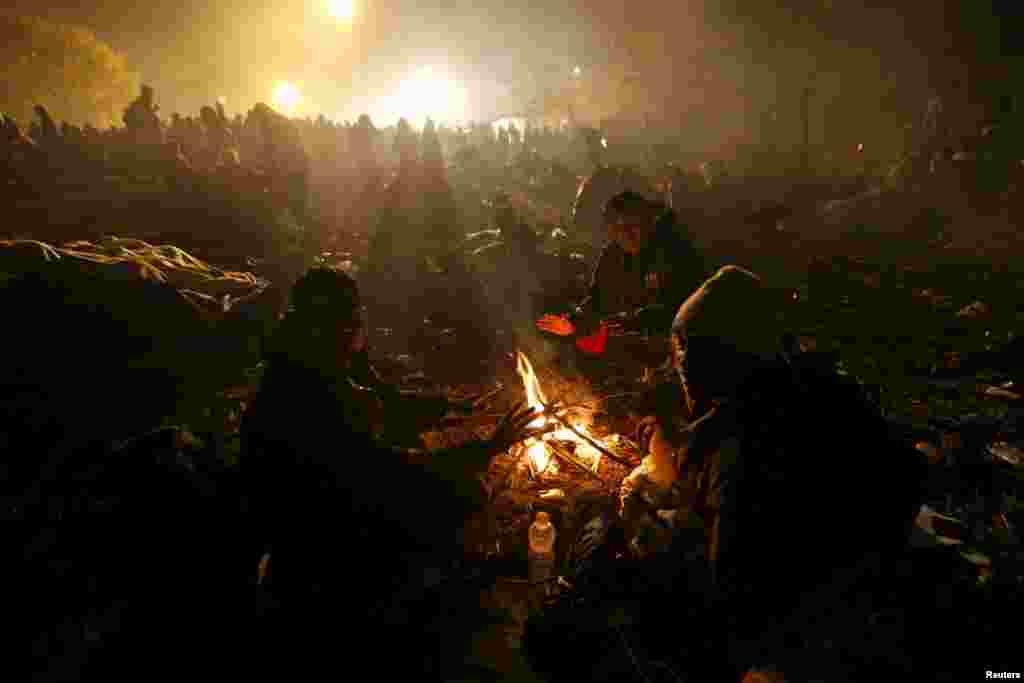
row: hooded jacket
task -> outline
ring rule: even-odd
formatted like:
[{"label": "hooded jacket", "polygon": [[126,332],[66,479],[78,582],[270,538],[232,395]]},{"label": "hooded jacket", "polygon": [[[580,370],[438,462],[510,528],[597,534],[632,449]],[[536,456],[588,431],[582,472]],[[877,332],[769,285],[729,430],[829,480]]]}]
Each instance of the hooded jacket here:
[{"label": "hooded jacket", "polygon": [[713,382],[715,373],[739,367],[720,392],[712,392],[710,407],[687,427],[679,439],[676,459],[687,512],[698,516],[705,531],[705,552],[716,583],[725,593],[756,605],[762,614],[780,614],[792,607],[800,594],[830,580],[834,570],[854,565],[867,551],[892,551],[904,543],[920,502],[925,471],[921,454],[894,439],[887,425],[854,382],[806,358],[784,356],[770,298],[755,275],[736,267],[725,267],[695,292],[679,310],[672,332],[686,339],[686,382]]}]

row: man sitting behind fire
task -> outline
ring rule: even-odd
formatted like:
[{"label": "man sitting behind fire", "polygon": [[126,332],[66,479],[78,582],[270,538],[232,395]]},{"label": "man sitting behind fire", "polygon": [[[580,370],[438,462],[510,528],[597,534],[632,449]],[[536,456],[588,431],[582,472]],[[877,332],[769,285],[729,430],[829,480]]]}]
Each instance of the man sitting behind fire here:
[{"label": "man sitting behind fire", "polygon": [[[701,671],[701,680],[737,680],[729,666],[751,666],[744,652],[725,649],[727,636],[748,643],[773,630],[804,603],[805,596],[874,553],[884,562],[904,547],[919,504],[925,465],[918,453],[892,438],[883,419],[865,401],[858,387],[815,361],[784,354],[773,299],[758,276],[735,266],[726,266],[689,297],[677,313],[671,329],[672,359],[683,388],[679,409],[691,420],[681,430],[667,413],[647,421],[651,455],[623,483],[618,533],[629,548],[602,552],[601,575],[617,577],[601,584],[642,586],[631,598],[630,616],[641,641],[633,645],[673,658],[674,665],[716,668],[716,676]],[[588,678],[578,670],[560,672],[558,662],[582,660],[558,649],[565,644],[555,635],[580,618],[569,606],[533,624],[533,637],[526,640],[536,666],[551,674],[551,680]],[[704,642],[680,656],[681,638],[663,625],[681,620],[698,606]],[[626,672],[635,671],[629,656],[619,658]]]},{"label": "man sitting behind fire", "polygon": [[[267,640],[262,650],[284,663],[301,648],[334,657],[341,644],[363,658],[392,642],[402,650],[404,662],[418,643],[426,657],[440,646],[421,631],[423,618],[407,613],[428,588],[446,574],[458,552],[457,533],[466,518],[486,502],[478,476],[486,471],[492,457],[537,431],[527,428],[535,413],[519,408],[509,413],[489,440],[429,453],[386,447],[373,439],[366,410],[367,390],[354,382],[365,348],[359,317],[359,296],[355,282],[341,270],[315,266],[292,288],[293,305],[266,352],[267,365],[259,393],[243,419],[243,474],[249,498],[254,537],[269,553],[269,586],[282,605],[280,616],[257,628]],[[342,616],[350,631],[323,628],[329,617]],[[430,663],[418,658],[411,666],[420,673]],[[419,598],[401,598],[409,588],[418,586]],[[388,622],[380,614],[399,614]]]},{"label": "man sitting behind fire", "polygon": [[674,212],[661,203],[652,201],[635,192],[626,191],[610,199],[604,208],[604,218],[609,231],[610,240],[601,253],[587,297],[569,316],[546,315],[536,324],[540,330],[564,337],[576,336],[578,342],[597,333],[604,334],[610,331],[645,331],[657,334],[667,330],[678,307],[706,276],[705,265],[685,227],[677,223]]}]

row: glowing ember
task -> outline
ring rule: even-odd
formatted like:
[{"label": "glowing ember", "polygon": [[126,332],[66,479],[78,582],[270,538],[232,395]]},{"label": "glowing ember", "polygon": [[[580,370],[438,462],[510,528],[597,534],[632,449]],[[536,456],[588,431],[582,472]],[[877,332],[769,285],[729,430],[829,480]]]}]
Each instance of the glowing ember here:
[{"label": "glowing ember", "polygon": [[[549,467],[557,467],[551,460],[551,455],[546,444],[552,440],[575,443],[574,454],[578,460],[596,470],[600,460],[600,453],[570,430],[564,426],[537,439],[527,440],[524,444],[524,449],[536,473],[544,472]],[[517,371],[523,382],[528,405],[541,412],[548,402],[530,361],[523,352],[517,352]],[[543,428],[549,425],[551,418],[540,416],[529,425],[532,428]],[[573,427],[582,432],[586,432],[586,426],[573,423]]]}]

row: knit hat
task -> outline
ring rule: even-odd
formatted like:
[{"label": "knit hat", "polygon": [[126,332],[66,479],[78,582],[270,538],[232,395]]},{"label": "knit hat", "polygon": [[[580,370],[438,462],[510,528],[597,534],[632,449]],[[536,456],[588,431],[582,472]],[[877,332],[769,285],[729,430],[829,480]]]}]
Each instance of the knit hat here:
[{"label": "knit hat", "polygon": [[727,343],[738,351],[769,359],[774,357],[781,350],[779,325],[776,316],[776,307],[769,292],[758,275],[736,266],[730,265],[722,268],[686,300],[679,310],[672,325],[672,334],[681,338],[696,337],[714,338]]}]

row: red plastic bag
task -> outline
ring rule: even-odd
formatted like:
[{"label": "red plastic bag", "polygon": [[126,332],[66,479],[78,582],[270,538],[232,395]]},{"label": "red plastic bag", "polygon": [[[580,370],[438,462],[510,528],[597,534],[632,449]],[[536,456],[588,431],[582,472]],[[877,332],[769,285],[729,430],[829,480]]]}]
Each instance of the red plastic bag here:
[{"label": "red plastic bag", "polygon": [[577,348],[588,355],[600,355],[605,352],[609,335],[609,329],[607,325],[602,324],[598,330],[591,336],[577,338],[576,343]]}]

